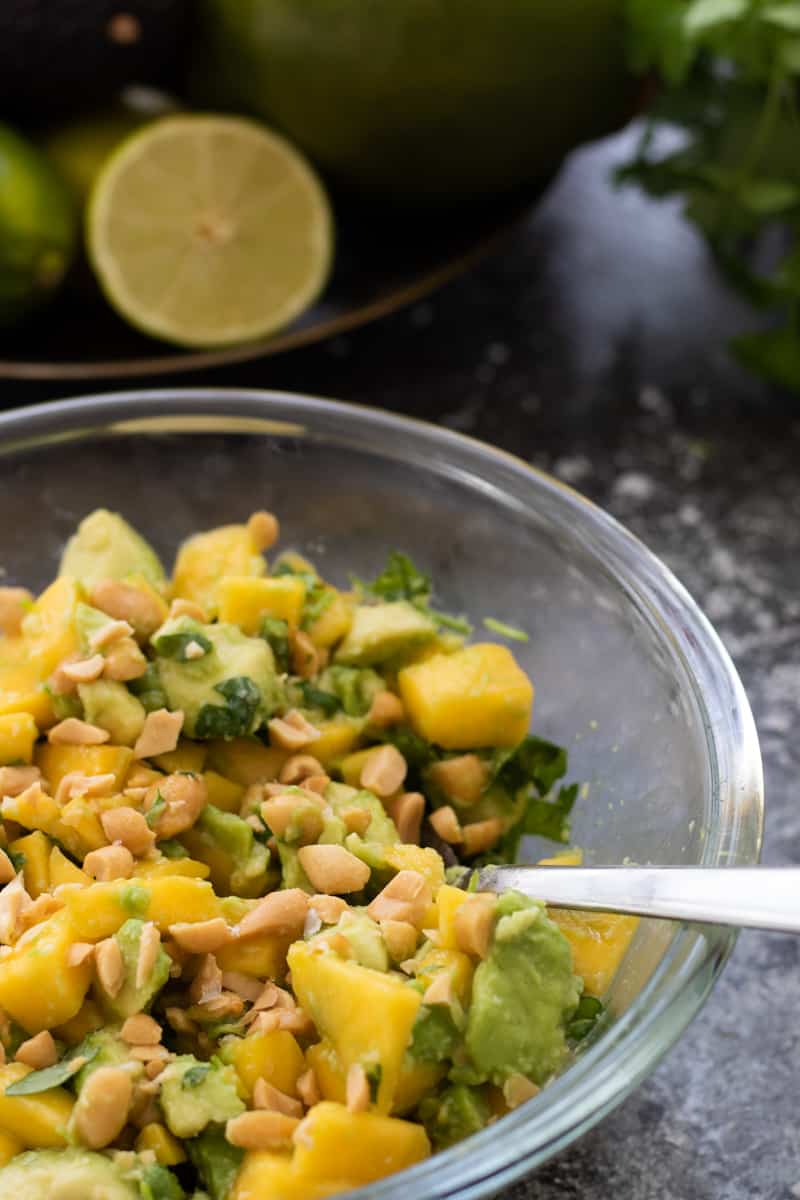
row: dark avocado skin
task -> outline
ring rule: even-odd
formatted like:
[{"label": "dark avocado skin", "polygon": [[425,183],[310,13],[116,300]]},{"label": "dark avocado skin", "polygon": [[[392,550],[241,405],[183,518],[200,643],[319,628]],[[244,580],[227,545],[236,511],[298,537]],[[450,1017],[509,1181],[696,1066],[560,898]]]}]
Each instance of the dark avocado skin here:
[{"label": "dark avocado skin", "polygon": [[[103,101],[129,83],[158,84],[167,88],[181,77],[183,56],[187,41],[191,0],[0,0],[0,118],[25,124],[64,116]],[[110,21],[121,13],[130,14],[140,25],[140,37],[129,45],[116,42],[108,35]]]}]

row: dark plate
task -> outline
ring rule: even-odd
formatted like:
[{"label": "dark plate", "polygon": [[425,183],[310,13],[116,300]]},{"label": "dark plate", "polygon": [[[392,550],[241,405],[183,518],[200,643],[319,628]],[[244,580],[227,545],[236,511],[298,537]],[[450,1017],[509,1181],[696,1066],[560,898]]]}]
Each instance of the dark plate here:
[{"label": "dark plate", "polygon": [[374,212],[337,214],[337,253],[333,277],[319,302],[285,330],[268,338],[216,351],[182,351],[144,336],[124,323],[102,299],[85,266],[77,270],[75,281],[47,311],[22,328],[0,338],[0,378],[23,380],[88,380],[168,374],[246,361],[308,344],[366,323],[420,298],[471,265],[522,219],[542,189],[509,199],[461,220],[449,215],[431,219],[382,212],[378,228]]}]

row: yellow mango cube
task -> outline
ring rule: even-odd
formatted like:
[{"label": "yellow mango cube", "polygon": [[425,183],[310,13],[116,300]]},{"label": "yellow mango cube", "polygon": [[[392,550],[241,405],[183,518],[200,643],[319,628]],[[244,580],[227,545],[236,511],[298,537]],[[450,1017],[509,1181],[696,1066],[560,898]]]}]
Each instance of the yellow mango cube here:
[{"label": "yellow mango cube", "polygon": [[417,1062],[406,1058],[403,1066],[395,1097],[393,1112],[399,1115],[412,1111],[424,1096],[433,1090],[446,1073],[448,1067],[444,1064]]},{"label": "yellow mango cube", "polygon": [[420,994],[400,979],[340,958],[332,953],[317,953],[307,942],[296,942],[290,948],[288,958],[293,988],[300,1004],[311,1016],[321,1036],[329,1039],[345,1072],[354,1064],[366,1066],[372,1063],[382,1068],[376,1103],[378,1110],[385,1113],[391,1110],[401,1071],[403,1059],[421,1002]]},{"label": "yellow mango cube", "polygon": [[54,890],[63,884],[77,884],[83,887],[91,886],[92,878],[63,854],[59,847],[53,846],[50,851],[48,865],[50,888]]},{"label": "yellow mango cube", "polygon": [[238,814],[240,809],[245,790],[242,785],[226,778],[215,771],[204,771],[203,776],[207,790],[208,802],[217,808],[230,813]]},{"label": "yellow mango cube", "polygon": [[[81,1007],[91,980],[93,966],[87,962],[74,967],[68,964],[67,957],[71,944],[81,939],[66,910],[62,910],[34,928],[28,938],[3,959],[0,971],[0,1006],[31,1035],[62,1024],[74,1017]],[[0,1115],[0,1127],[6,1127]]]},{"label": "yellow mango cube", "polygon": [[63,830],[61,839],[68,850],[77,857],[82,859],[89,852],[106,846],[108,842],[93,802],[77,796],[63,807],[60,820]]},{"label": "yellow mango cube", "polygon": [[206,744],[185,739],[181,739],[174,751],[155,756],[151,760],[158,768],[166,773],[188,772],[198,774],[202,772],[207,754],[207,748]]},{"label": "yellow mango cube", "polygon": [[397,872],[404,870],[412,870],[422,875],[435,891],[444,883],[444,862],[436,851],[428,847],[421,847],[411,843],[400,843],[386,847],[383,853],[386,863]]},{"label": "yellow mango cube", "polygon": [[168,876],[174,877],[179,876],[206,880],[210,874],[210,867],[205,863],[190,858],[172,859],[164,857],[156,860],[144,860],[136,863],[133,873],[135,878],[153,879]]},{"label": "yellow mango cube", "polygon": [[80,597],[78,584],[67,576],[58,579],[39,597],[23,620],[21,637],[0,639],[0,715],[28,712],[42,729],[53,723],[55,719],[50,698],[44,690],[44,684],[59,663],[78,648],[78,639],[74,621],[75,609]]},{"label": "yellow mango cube", "polygon": [[54,1037],[71,1045],[76,1045],[91,1033],[105,1026],[108,1022],[107,1016],[100,1005],[88,994],[81,1007],[76,1015],[51,1031]]},{"label": "yellow mango cube", "polygon": [[88,776],[104,774],[113,774],[115,778],[115,789],[121,791],[124,780],[133,761],[133,752],[130,748],[108,744],[83,746],[79,745],[61,745],[44,743],[36,748],[34,760],[54,793],[63,777],[72,772]]},{"label": "yellow mango cube", "polygon": [[15,797],[5,797],[0,804],[0,813],[4,819],[14,821],[28,829],[38,829],[62,841],[66,830],[61,824],[60,815],[61,811],[53,798],[41,791],[31,791],[28,795],[26,791]]},{"label": "yellow mango cube", "polygon": [[349,1187],[364,1185],[411,1166],[429,1156],[430,1144],[423,1127],[418,1124],[370,1112],[352,1113],[343,1105],[324,1100],[311,1109],[297,1130],[294,1163],[295,1172],[309,1181],[339,1181]]},{"label": "yellow mango cube", "polygon": [[246,635],[257,635],[260,631],[264,618],[269,617],[285,620],[291,629],[296,629],[300,623],[307,588],[301,577],[290,575],[281,576],[256,578],[245,576],[228,576],[219,582],[218,591],[219,621],[237,624]]},{"label": "yellow mango cube", "polygon": [[585,990],[590,995],[601,997],[606,993],[636,931],[639,921],[638,917],[601,912],[588,912],[563,909],[548,909],[548,916],[558,925],[571,947],[574,972],[583,978]]},{"label": "yellow mango cube", "polygon": [[474,964],[468,955],[456,949],[432,948],[419,962],[415,970],[415,976],[427,987],[443,972],[449,975],[452,982],[454,992],[462,1004],[466,1004],[470,996],[474,969]]},{"label": "yellow mango cube", "polygon": [[52,844],[49,838],[40,831],[36,831],[17,839],[10,844],[9,849],[16,854],[24,856],[23,875],[26,890],[34,899],[50,889],[49,863]]},{"label": "yellow mango cube", "polygon": [[21,763],[28,764],[32,762],[34,745],[38,736],[38,728],[32,715],[28,712],[10,713],[0,716],[0,766]]},{"label": "yellow mango cube", "polygon": [[114,934],[129,917],[155,922],[163,934],[174,923],[206,921],[221,915],[220,902],[207,882],[194,878],[173,875],[148,879],[138,878],[94,884],[89,888],[69,893],[66,898],[66,906],[76,933],[75,940],[98,941]]},{"label": "yellow mango cube", "polygon": [[266,570],[266,563],[254,542],[247,525],[228,525],[194,535],[182,544],[177,555],[172,582],[172,595],[192,601],[204,609],[209,616],[216,616],[218,609],[218,589],[221,580],[229,576],[262,576]]},{"label": "yellow mango cube", "polygon": [[147,1150],[152,1151],[158,1163],[163,1166],[170,1167],[186,1161],[186,1156],[179,1141],[170,1132],[164,1125],[158,1122],[151,1122],[143,1127],[135,1142],[135,1148],[140,1154]]},{"label": "yellow mango cube", "polygon": [[470,898],[470,894],[461,889],[445,884],[437,892],[435,904],[437,908],[439,939],[442,948],[453,950],[458,949],[458,944],[455,934],[455,918],[458,911],[465,902]]},{"label": "yellow mango cube", "polygon": [[351,597],[345,595],[330,587],[327,592],[333,594],[332,600],[323,610],[318,618],[309,626],[307,631],[311,639],[318,648],[327,649],[345,637],[352,625],[355,604]]},{"label": "yellow mango cube", "polygon": [[67,1142],[66,1131],[75,1098],[61,1087],[26,1096],[9,1096],[5,1094],[7,1088],[30,1073],[31,1068],[23,1064],[13,1063],[0,1067],[0,1131],[18,1141],[25,1149],[43,1149],[64,1147]]},{"label": "yellow mango cube", "polygon": [[0,1129],[0,1166],[4,1166],[7,1163],[14,1157],[25,1149],[23,1143],[12,1135]]},{"label": "yellow mango cube", "polygon": [[229,1200],[324,1200],[341,1192],[343,1188],[339,1182],[327,1183],[313,1182],[297,1173],[290,1154],[263,1150],[246,1152]]},{"label": "yellow mango cube", "polygon": [[[374,746],[346,755],[338,765],[338,769],[344,783],[351,787],[360,787],[361,774],[373,755],[380,751],[381,746]],[[316,742],[313,747],[316,751]]]},{"label": "yellow mango cube", "polygon": [[398,686],[411,725],[419,735],[446,749],[463,750],[474,748],[515,746],[527,733],[531,718],[534,692],[532,684],[506,647],[488,643],[472,645],[448,655],[439,654],[424,662],[405,667],[398,674]]},{"label": "yellow mango cube", "polygon": [[217,961],[222,971],[235,971],[261,979],[281,980],[286,972],[287,953],[292,939],[286,935],[270,934],[259,934],[242,941],[229,943],[216,952]]},{"label": "yellow mango cube", "polygon": [[[39,727],[45,728],[55,722],[51,700],[44,688],[44,678],[37,662],[28,659],[19,662],[7,661],[0,664],[0,716],[27,713],[32,716]],[[22,648],[22,639],[15,639],[19,644]]]},{"label": "yellow mango cube", "polygon": [[318,727],[321,735],[313,742],[313,756],[326,768],[346,756],[356,757],[351,754],[361,739],[361,721],[341,715],[328,721],[322,722]]},{"label": "yellow mango cube", "polygon": [[208,745],[207,767],[228,779],[246,788],[256,783],[270,782],[276,780],[281,768],[289,756],[288,752],[267,746],[254,738],[240,737],[227,741],[220,739],[211,741]]},{"label": "yellow mango cube", "polygon": [[238,1074],[245,1096],[249,1100],[257,1079],[262,1078],[279,1090],[293,1097],[297,1096],[297,1081],[307,1068],[305,1058],[294,1036],[286,1030],[273,1030],[268,1032],[252,1033],[242,1039],[238,1038],[232,1039],[230,1059]]}]

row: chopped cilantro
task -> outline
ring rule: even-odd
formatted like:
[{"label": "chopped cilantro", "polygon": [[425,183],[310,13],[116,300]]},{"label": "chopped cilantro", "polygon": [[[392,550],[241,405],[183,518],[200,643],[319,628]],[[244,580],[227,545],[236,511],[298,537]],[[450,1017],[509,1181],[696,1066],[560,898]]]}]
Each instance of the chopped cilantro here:
[{"label": "chopped cilantro", "polygon": [[229,679],[215,686],[215,690],[227,701],[225,705],[203,705],[198,714],[195,726],[195,733],[198,738],[219,738],[230,739],[250,733],[257,713],[262,701],[261,692],[253,681],[248,676],[237,676]]},{"label": "chopped cilantro", "polygon": [[491,617],[488,617],[483,619],[483,624],[486,629],[498,635],[514,641],[525,642],[529,642],[529,635],[523,630]]},{"label": "chopped cilantro", "polygon": [[182,662],[188,662],[200,658],[200,655],[187,655],[187,648],[191,645],[198,646],[203,652],[203,657],[213,650],[212,642],[198,630],[193,632],[191,629],[160,636],[153,644],[159,656]]},{"label": "chopped cilantro", "polygon": [[468,637],[473,628],[466,619],[437,611],[430,607],[432,584],[430,576],[420,571],[406,554],[396,550],[390,553],[384,570],[371,582],[366,582],[355,576],[351,576],[352,583],[358,591],[372,595],[388,602],[406,600],[441,626]]},{"label": "chopped cilantro", "polygon": [[272,617],[265,617],[261,626],[260,635],[269,645],[272,650],[276,667],[279,673],[288,673],[290,665],[290,655],[288,623],[283,619]]},{"label": "chopped cilantro", "polygon": [[316,708],[321,710],[325,716],[332,716],[342,707],[338,696],[316,687],[307,681],[303,681],[299,684],[303,706],[307,708]]},{"label": "chopped cilantro", "polygon": [[99,1045],[92,1046],[87,1042],[82,1042],[71,1050],[61,1061],[51,1066],[28,1074],[7,1086],[4,1093],[8,1096],[21,1096],[38,1094],[62,1085],[70,1079],[99,1053]]},{"label": "chopped cilantro", "polygon": [[141,1200],[185,1200],[186,1194],[176,1176],[167,1168],[157,1163],[144,1164],[139,1175],[139,1189]]},{"label": "chopped cilantro", "polygon": [[596,997],[589,995],[583,995],[566,1029],[567,1037],[573,1041],[581,1041],[590,1034],[604,1015],[605,1008],[602,1002]]},{"label": "chopped cilantro", "polygon": [[152,829],[156,826],[166,808],[166,801],[161,792],[157,790],[155,799],[152,805],[145,815],[145,819],[148,826]]},{"label": "chopped cilantro", "polygon": [[129,689],[139,700],[147,712],[151,712],[168,707],[167,697],[161,684],[157,663],[151,662],[141,676],[128,682]]},{"label": "chopped cilantro", "polygon": [[211,1065],[207,1063],[202,1063],[188,1069],[181,1078],[181,1085],[183,1089],[192,1089],[201,1085],[212,1069]]}]

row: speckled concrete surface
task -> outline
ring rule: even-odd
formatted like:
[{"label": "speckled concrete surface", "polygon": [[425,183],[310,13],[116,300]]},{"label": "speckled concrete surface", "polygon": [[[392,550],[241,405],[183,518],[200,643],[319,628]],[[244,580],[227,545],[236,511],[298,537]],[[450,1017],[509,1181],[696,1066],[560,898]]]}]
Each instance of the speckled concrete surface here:
[{"label": "speckled concrete surface", "polygon": [[[411,412],[492,441],[563,477],[613,512],[669,563],[717,625],[742,674],[759,726],[767,778],[768,818],[765,858],[774,863],[800,862],[799,744],[800,693],[800,405],[753,383],[731,366],[722,349],[725,337],[743,327],[750,315],[717,283],[704,251],[672,204],[645,203],[634,192],[612,193],[607,170],[625,151],[625,137],[575,157],[534,218],[483,265],[429,301],[348,338],[202,381],[304,390]],[[745,934],[705,1010],[653,1076],[599,1127],[507,1195],[509,1200],[784,1200],[800,1197],[800,1129],[797,1118],[800,990],[799,942],[789,937]],[[15,390],[14,399],[46,398],[43,393]]]}]

